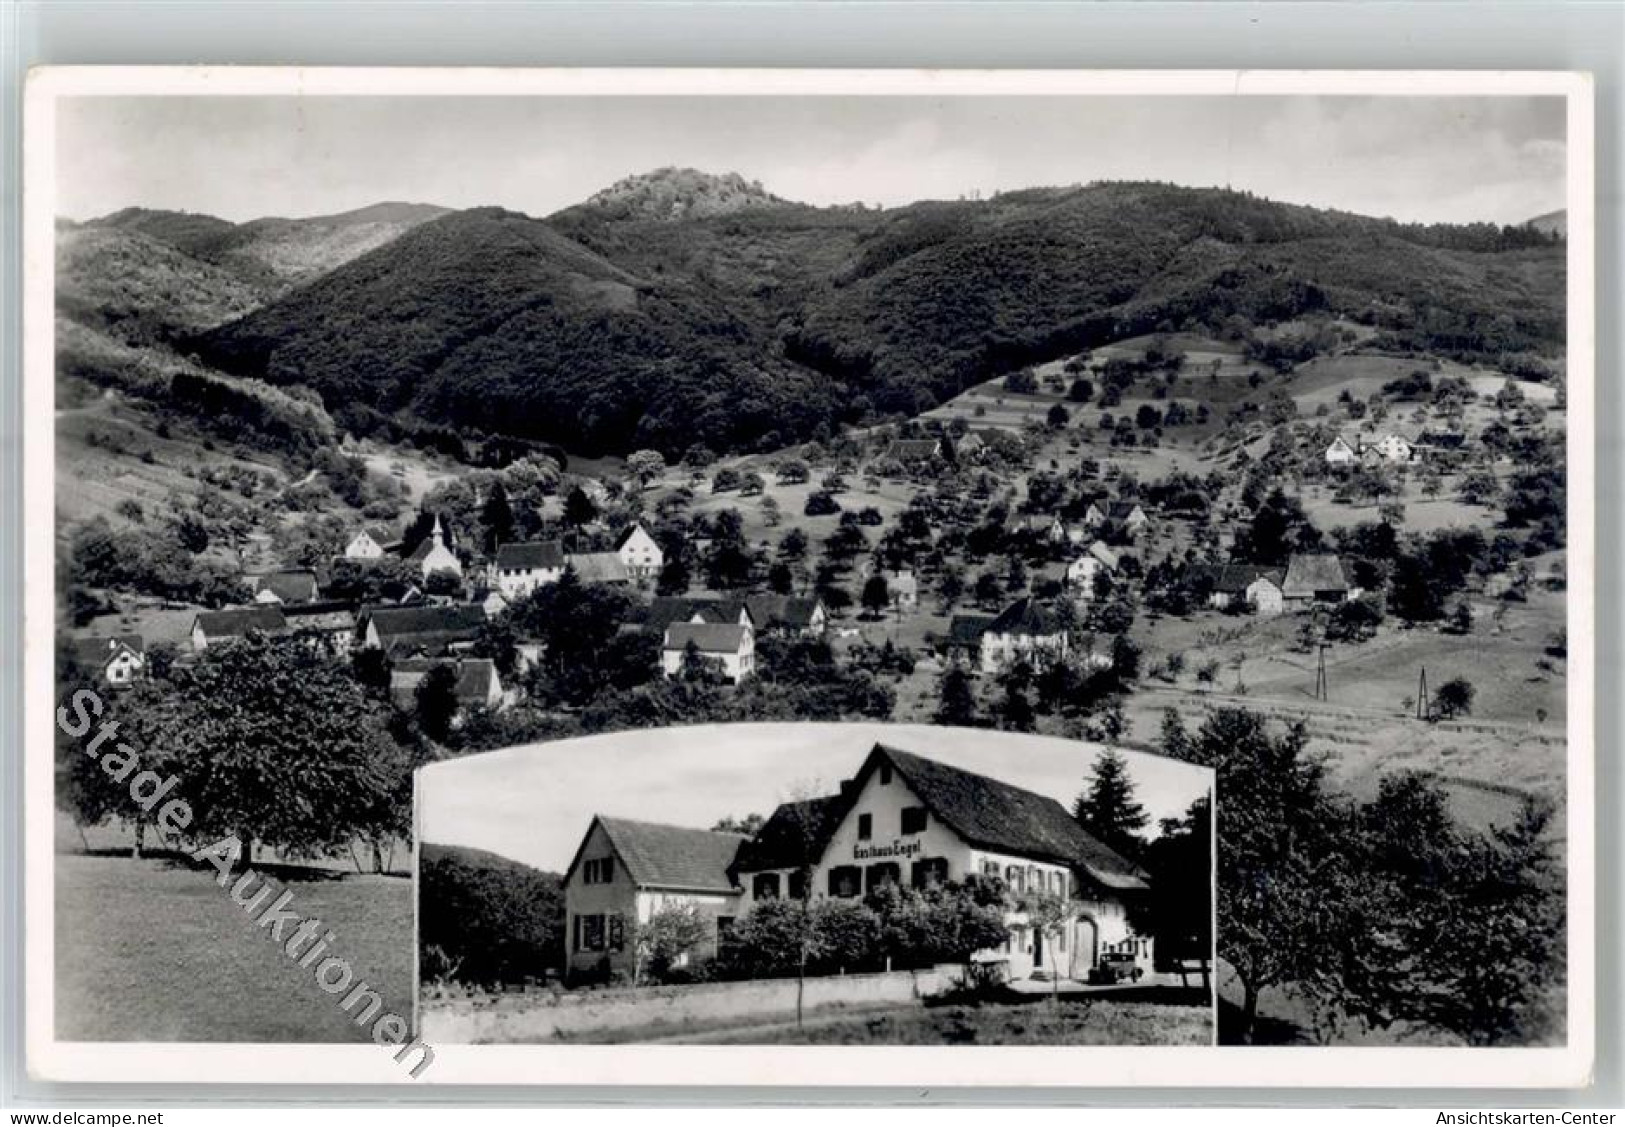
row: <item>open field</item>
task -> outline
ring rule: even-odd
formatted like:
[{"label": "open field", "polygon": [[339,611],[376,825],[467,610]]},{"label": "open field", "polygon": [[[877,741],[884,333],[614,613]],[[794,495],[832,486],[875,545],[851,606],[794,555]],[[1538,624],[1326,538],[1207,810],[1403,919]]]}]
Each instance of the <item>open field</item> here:
[{"label": "open field", "polygon": [[118,509],[121,504],[132,500],[154,515],[165,510],[173,498],[196,489],[199,483],[188,473],[205,467],[250,469],[280,482],[286,476],[271,458],[249,459],[222,449],[204,450],[196,436],[160,437],[146,410],[110,389],[75,407],[59,410],[56,415],[56,501],[60,528],[69,528],[100,516],[117,527],[131,523]]},{"label": "open field", "polygon": [[[308,969],[300,969],[214,881],[215,872],[164,859],[58,853],[55,859],[56,962],[56,1035],[63,1040],[129,1041],[358,1042],[369,1040],[368,1032],[317,987]],[[412,905],[410,881],[399,877],[341,876],[315,868],[273,868],[271,875],[295,894],[287,909],[319,918],[337,937],[330,950],[384,998],[383,1011],[410,1016],[412,994]]]}]

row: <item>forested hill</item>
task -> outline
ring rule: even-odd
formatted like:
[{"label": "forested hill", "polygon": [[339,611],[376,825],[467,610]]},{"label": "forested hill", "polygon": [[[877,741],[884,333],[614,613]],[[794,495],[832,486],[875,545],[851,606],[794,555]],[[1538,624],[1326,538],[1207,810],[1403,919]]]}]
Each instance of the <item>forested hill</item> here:
[{"label": "forested hill", "polygon": [[[740,181],[685,174],[636,183],[543,220],[487,208],[434,218],[250,314],[189,341],[207,361],[237,373],[314,387],[342,420],[346,405],[406,411],[436,422],[542,438],[591,455],[652,445],[673,454],[699,442],[718,450],[773,447],[876,412],[916,412],[995,372],[1163,326],[1238,332],[1302,316],[1335,315],[1375,327],[1377,347],[1482,359],[1525,353],[1556,355],[1562,346],[1563,247],[1556,236],[1527,227],[1415,226],[1271,202],[1229,191],[1130,183],[1016,192],[981,201],[923,203],[895,209],[813,208],[777,200]],[[678,197],[691,187],[705,197],[691,206]]]}]

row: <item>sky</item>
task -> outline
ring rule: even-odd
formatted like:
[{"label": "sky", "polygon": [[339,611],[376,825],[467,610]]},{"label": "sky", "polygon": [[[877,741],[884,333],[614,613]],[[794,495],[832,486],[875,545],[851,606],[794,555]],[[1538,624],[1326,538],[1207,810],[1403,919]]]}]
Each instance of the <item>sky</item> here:
[{"label": "sky", "polygon": [[[1023,734],[908,724],[798,722],[701,726],[632,731],[502,750],[439,763],[418,773],[418,839],[424,843],[478,847],[550,872],[565,870],[595,813],[704,829],[726,816],[767,815],[783,800],[836,792],[841,780],[852,777],[876,741],[1056,798],[1069,809],[1102,745]],[[1164,757],[1124,750],[1137,795],[1155,826],[1162,818],[1182,815],[1194,800],[1212,793],[1212,771]]]},{"label": "sky", "polygon": [[390,199],[461,208],[493,204],[539,217],[575,203],[619,179],[666,165],[739,173],[783,197],[819,205],[860,201],[888,206],[1019,188],[1135,178],[1244,189],[1269,198],[1410,221],[1518,223],[1565,205],[1564,99],[1520,96],[1151,96],[449,97],[179,96],[69,97],[60,103],[58,125],[59,215],[83,221],[130,205],[201,212],[232,220],[331,214]]}]

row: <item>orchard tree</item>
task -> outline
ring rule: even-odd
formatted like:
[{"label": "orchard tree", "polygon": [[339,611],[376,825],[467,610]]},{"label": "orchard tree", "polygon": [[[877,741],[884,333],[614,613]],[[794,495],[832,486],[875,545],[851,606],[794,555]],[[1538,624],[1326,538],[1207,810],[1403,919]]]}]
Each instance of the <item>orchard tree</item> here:
[{"label": "orchard tree", "polygon": [[644,449],[629,454],[626,464],[628,472],[641,488],[646,488],[665,474],[667,469],[666,459],[658,450]]},{"label": "orchard tree", "polygon": [[563,514],[563,519],[566,524],[577,529],[585,527],[598,517],[598,508],[582,486],[574,485],[566,496]]},{"label": "orchard tree", "polygon": [[1324,764],[1306,756],[1307,732],[1299,722],[1278,736],[1271,733],[1264,716],[1243,709],[1221,708],[1211,713],[1188,747],[1191,759],[1216,768],[1218,803],[1219,956],[1234,970],[1244,994],[1236,1028],[1221,1028],[1221,1041],[1253,1043],[1260,994],[1268,987],[1292,982],[1311,1000],[1339,1000],[1346,979],[1344,958],[1356,958],[1371,936],[1370,888],[1349,848],[1348,813],[1326,793]]},{"label": "orchard tree", "polygon": [[253,844],[267,844],[291,856],[306,856],[341,848],[375,822],[379,805],[397,799],[409,785],[410,763],[387,732],[388,708],[368,697],[345,663],[326,657],[299,639],[272,639],[252,632],[246,639],[207,649],[193,665],[175,670],[172,683],[131,711],[132,728],[145,754],[159,753],[180,780],[176,793],[188,802],[194,815],[188,833],[195,839],[235,835],[243,846],[242,860],[251,861]]}]

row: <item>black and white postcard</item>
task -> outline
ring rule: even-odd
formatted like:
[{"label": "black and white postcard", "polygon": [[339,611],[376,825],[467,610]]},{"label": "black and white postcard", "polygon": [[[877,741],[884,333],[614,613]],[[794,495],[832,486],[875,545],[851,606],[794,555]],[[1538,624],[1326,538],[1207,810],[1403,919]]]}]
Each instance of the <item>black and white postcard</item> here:
[{"label": "black and white postcard", "polygon": [[29,81],[26,209],[27,1011],[31,1067],[59,1080],[598,1084],[1559,1086],[1584,1082],[1594,1042],[1592,103],[1585,76],[1536,72],[595,71],[45,68]]}]

